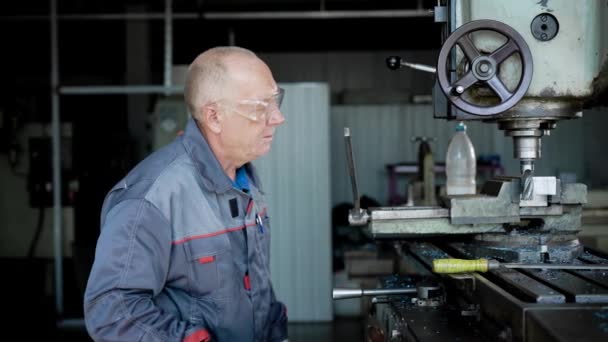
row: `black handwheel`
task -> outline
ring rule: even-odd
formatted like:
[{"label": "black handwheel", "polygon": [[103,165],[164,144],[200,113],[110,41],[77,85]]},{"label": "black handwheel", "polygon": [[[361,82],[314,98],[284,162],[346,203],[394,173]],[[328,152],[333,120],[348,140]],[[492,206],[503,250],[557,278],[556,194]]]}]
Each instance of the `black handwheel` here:
[{"label": "black handwheel", "polygon": [[[451,34],[445,42],[439,54],[437,70],[437,75],[440,87],[450,102],[462,110],[475,115],[490,116],[506,111],[515,105],[526,93],[532,80],[533,64],[531,52],[523,37],[511,27],[501,22],[490,20],[477,20],[463,25]],[[521,59],[522,73],[517,86],[513,92],[508,89],[497,75],[499,65],[514,53],[518,53]],[[474,44],[470,36],[471,32],[487,30],[497,32],[507,38],[507,42],[489,54],[481,53]],[[462,96],[466,90],[477,83],[485,84],[499,97],[500,103],[489,106],[484,106],[467,101]],[[465,75],[454,82],[450,82],[447,67],[447,63],[451,52],[457,44],[460,48],[469,62],[469,68]]]}]

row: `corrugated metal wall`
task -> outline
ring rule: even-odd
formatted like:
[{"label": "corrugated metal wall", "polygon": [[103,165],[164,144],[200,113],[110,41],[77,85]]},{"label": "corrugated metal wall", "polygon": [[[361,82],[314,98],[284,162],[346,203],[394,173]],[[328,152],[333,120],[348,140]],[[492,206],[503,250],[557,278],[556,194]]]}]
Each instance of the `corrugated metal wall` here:
[{"label": "corrugated metal wall", "polygon": [[[332,106],[331,134],[332,162],[332,205],[343,202],[352,202],[352,193],[347,172],[344,146],[343,127],[350,127],[361,194],[367,194],[383,204],[388,202],[388,180],[385,165],[401,162],[416,162],[418,145],[410,141],[411,137],[422,136],[432,137],[436,140],[431,145],[436,161],[444,161],[448,143],[453,133],[454,122],[433,118],[432,106],[428,104],[412,105],[346,106]],[[575,172],[580,180],[584,175],[583,138],[583,124],[580,119],[558,123],[558,128],[552,131],[552,135],[543,138],[542,159],[536,163],[536,175],[557,175],[561,172]],[[497,129],[496,124],[476,122],[467,122],[468,133],[475,147],[477,155],[486,154],[499,154],[508,174],[516,174],[519,170],[519,162],[512,157],[512,139],[504,136],[504,132]],[[405,196],[405,182],[399,192]]]},{"label": "corrugated metal wall", "polygon": [[333,317],[331,292],[332,286],[331,227],[330,213],[331,205],[329,126],[329,90],[326,84],[313,83],[283,84],[287,94],[282,109],[288,121],[277,130],[271,153],[255,162],[261,176],[269,206],[269,212],[272,221],[271,264],[272,277],[277,298],[287,304],[290,321],[330,321]]}]

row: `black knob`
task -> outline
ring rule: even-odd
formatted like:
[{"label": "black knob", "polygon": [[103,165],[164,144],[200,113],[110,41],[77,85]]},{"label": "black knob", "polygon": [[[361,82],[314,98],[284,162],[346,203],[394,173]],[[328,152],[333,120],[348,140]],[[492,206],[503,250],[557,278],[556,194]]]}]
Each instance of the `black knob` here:
[{"label": "black knob", "polygon": [[397,56],[390,56],[386,58],[386,63],[388,68],[392,70],[396,70],[400,68],[401,66],[401,57]]}]

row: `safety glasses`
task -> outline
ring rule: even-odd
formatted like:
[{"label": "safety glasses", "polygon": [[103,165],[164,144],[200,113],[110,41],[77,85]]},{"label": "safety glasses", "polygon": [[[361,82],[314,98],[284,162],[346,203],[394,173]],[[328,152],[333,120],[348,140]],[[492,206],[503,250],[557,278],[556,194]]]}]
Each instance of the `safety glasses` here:
[{"label": "safety glasses", "polygon": [[256,122],[261,122],[268,123],[273,114],[280,112],[280,108],[284,97],[285,91],[283,88],[278,88],[278,92],[270,97],[265,99],[248,99],[236,101],[217,101],[222,105],[230,108],[235,113]]}]

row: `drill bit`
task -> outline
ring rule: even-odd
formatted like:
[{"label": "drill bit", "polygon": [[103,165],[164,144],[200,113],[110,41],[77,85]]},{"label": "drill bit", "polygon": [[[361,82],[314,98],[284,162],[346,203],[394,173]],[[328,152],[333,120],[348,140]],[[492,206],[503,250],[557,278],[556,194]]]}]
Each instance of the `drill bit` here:
[{"label": "drill bit", "polygon": [[528,169],[524,171],[522,179],[522,199],[525,200],[532,200],[533,196],[534,188],[534,184],[533,179],[532,170]]}]

